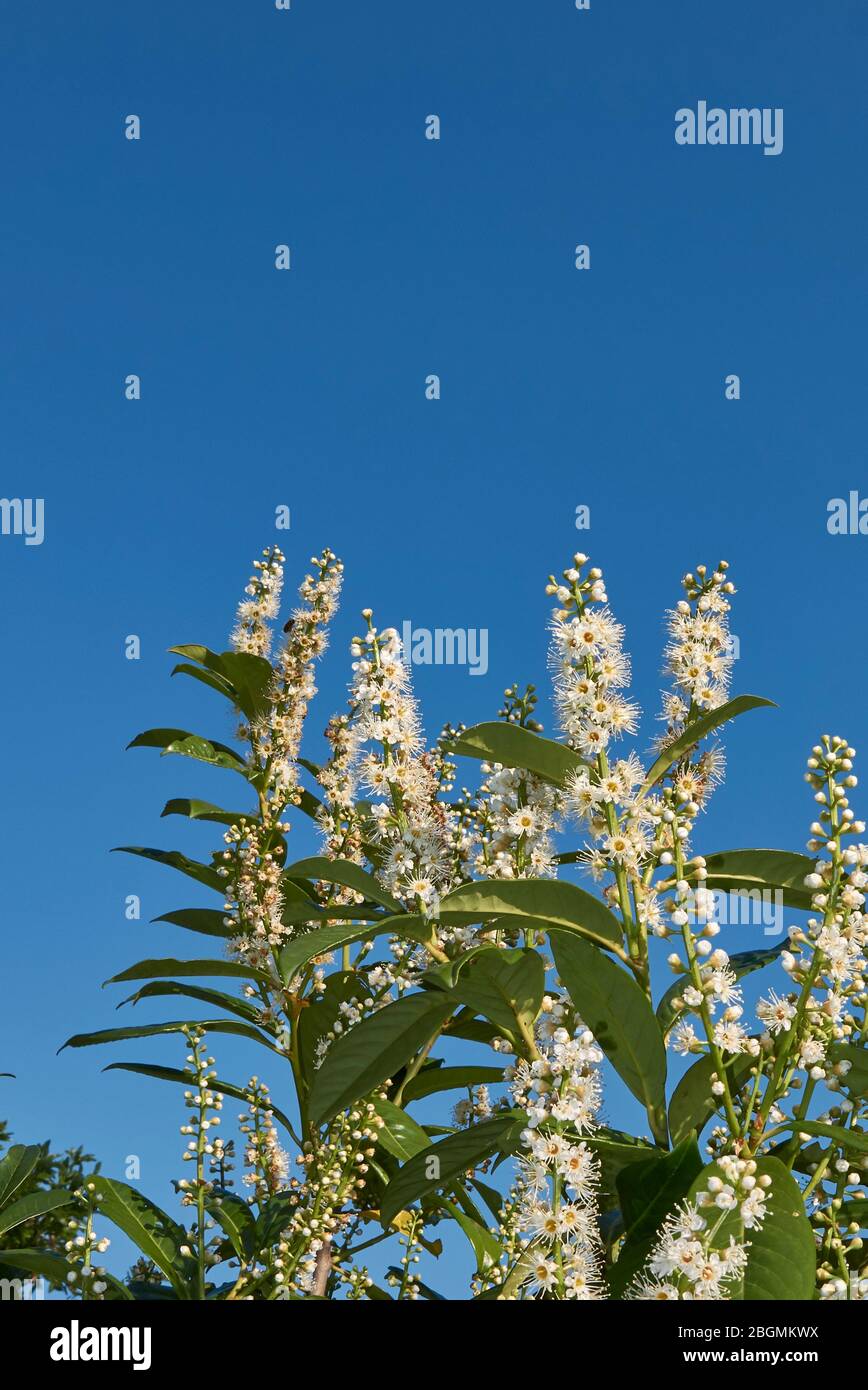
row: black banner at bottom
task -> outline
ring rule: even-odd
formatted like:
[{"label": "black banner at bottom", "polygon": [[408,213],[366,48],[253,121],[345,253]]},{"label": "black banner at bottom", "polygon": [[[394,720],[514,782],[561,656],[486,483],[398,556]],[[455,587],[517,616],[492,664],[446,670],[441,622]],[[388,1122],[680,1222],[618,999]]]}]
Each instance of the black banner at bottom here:
[{"label": "black banner at bottom", "polygon": [[[325,1325],[360,1336],[385,1333],[390,1351],[400,1349],[402,1337],[450,1334],[453,1317],[442,1303],[417,1303],[406,1319],[371,1311],[375,1305],[328,1304],[319,1300],[283,1304],[238,1303],[228,1313],[226,1303],[0,1301],[0,1334],[7,1364],[10,1353],[51,1382],[80,1374],[158,1374],[189,1369],[191,1362],[225,1377],[236,1369],[247,1377],[256,1367],[257,1348],[273,1373],[275,1350],[289,1331],[296,1338],[303,1322],[313,1316],[319,1356],[325,1355],[330,1375],[340,1366],[340,1342],[331,1346],[327,1354],[321,1340]],[[708,1366],[787,1371],[795,1367],[827,1370],[852,1365],[852,1348],[865,1324],[862,1305],[843,1302],[787,1303],[682,1302],[677,1306],[645,1303],[591,1302],[550,1309],[524,1306],[520,1324],[508,1323],[509,1332],[578,1334],[591,1357],[604,1356],[612,1372],[662,1373],[691,1367],[700,1372]],[[475,1331],[482,1332],[497,1361],[507,1347],[504,1325],[482,1305],[454,1304],[471,1310]]]}]

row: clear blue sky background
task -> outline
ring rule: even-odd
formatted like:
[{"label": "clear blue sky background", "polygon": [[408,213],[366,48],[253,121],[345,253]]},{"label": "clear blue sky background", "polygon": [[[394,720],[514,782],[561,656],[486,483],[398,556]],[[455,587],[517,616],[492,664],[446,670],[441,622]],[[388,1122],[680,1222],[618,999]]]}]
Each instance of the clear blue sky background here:
[{"label": "clear blue sky background", "polygon": [[[627,626],[649,741],[658,702],[662,617],[686,568],[726,556],[739,589],[733,626],[742,644],[734,688],[772,696],[781,709],[748,716],[727,734],[731,773],[705,820],[699,848],[756,844],[801,848],[812,812],[802,762],[819,731],[843,732],[859,746],[867,724],[859,620],[865,606],[868,538],[827,535],[826,500],[868,486],[865,466],[864,347],[868,13],[862,3],[595,0],[585,14],[571,2],[298,0],[283,14],[268,0],[69,4],[7,0],[0,15],[3,217],[0,223],[2,493],[46,499],[45,544],[0,537],[3,738],[3,966],[0,1069],[17,1072],[0,1097],[17,1137],[89,1145],[118,1176],[128,1153],[141,1155],[143,1188],[162,1201],[179,1169],[179,1094],[154,1082],[99,1070],[114,1057],[178,1061],[177,1040],[54,1055],[70,1032],[120,1023],[101,981],[143,955],[196,954],[194,938],[146,919],[197,900],[194,884],[107,851],[122,842],[205,851],[211,833],[157,818],[169,795],[230,796],[222,774],[123,746],[139,729],[171,723],[225,738],[227,718],[206,690],[169,681],[171,642],[223,644],[253,555],[279,538],[293,585],[312,551],[328,543],[346,560],[346,595],[310,724],[312,757],[325,721],[345,700],[348,640],[366,603],[386,622],[489,628],[491,672],[483,679],[451,667],[416,672],[428,728],[492,716],[513,678],[545,681],[545,576],[581,545],[606,569],[612,604]],[[674,110],[698,103],[784,107],[784,153],[674,145]],[[221,1040],[221,1071],[240,1078],[262,1062]],[[640,1121],[612,1090],[608,1114],[615,1123]],[[459,1263],[426,1275],[460,1292]],[[290,536],[274,534],[274,507],[292,507]],[[143,923],[124,920],[127,893],[142,895]],[[142,375],[142,401],[124,400],[126,374]],[[274,246],[291,245],[293,270],[274,270]],[[591,271],[575,271],[572,248],[590,243]],[[724,400],[726,374],[741,375],[742,400]],[[575,507],[591,506],[591,532],[574,531]],[[123,138],[128,113],[142,117],[141,142]],[[442,400],[425,401],[427,374],[442,376]],[[142,660],[124,660],[127,634],[142,637]],[[439,144],[423,138],[428,113],[443,121]],[[745,928],[728,945],[762,944]]]}]

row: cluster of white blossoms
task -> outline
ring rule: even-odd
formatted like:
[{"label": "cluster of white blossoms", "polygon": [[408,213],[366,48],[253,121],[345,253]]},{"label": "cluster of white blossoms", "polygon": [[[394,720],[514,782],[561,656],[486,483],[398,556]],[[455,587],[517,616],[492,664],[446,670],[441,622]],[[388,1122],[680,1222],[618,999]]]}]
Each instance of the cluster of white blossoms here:
[{"label": "cluster of white blossoms", "polygon": [[255,1075],[250,1080],[246,1089],[249,1107],[239,1122],[239,1129],[245,1137],[245,1162],[249,1171],[244,1175],[243,1184],[250,1189],[249,1201],[262,1203],[282,1189],[288,1177],[290,1159],[279,1140],[270,1103],[269,1087]]},{"label": "cluster of white blossoms", "polygon": [[533,774],[501,765],[482,763],[484,778],[475,807],[476,829],[469,866],[479,878],[502,879],[556,877],[557,869],[552,833],[558,824],[559,796],[556,789]]},{"label": "cluster of white blossoms", "polygon": [[715,709],[727,700],[733,659],[733,642],[728,623],[730,607],[727,596],[735,592],[734,584],[726,578],[728,563],[722,560],[710,576],[705,565],[699,565],[695,574],[687,574],[682,582],[687,596],[667,613],[669,640],[665,653],[667,669],[673,678],[677,694],[666,696],[665,714],[672,725],[682,726],[690,711]]},{"label": "cluster of white blossoms", "polygon": [[451,814],[439,799],[438,759],[425,751],[419,715],[398,633],[390,628],[379,632],[372,626],[370,609],[362,613],[368,624],[367,635],[352,642],[354,676],[351,689],[354,776],[378,799],[371,806],[372,836],[385,852],[379,875],[388,889],[404,902],[429,917],[437,916],[440,896],[449,886],[453,860]]},{"label": "cluster of white blossoms", "polygon": [[337,609],[344,567],[328,548],[318,557],[310,557],[317,572],[306,575],[299,589],[300,602],[286,625],[286,639],[274,663],[274,673],[265,711],[250,726],[253,757],[267,769],[267,796],[278,814],[298,797],[298,757],[305,718],[316,691],[313,675],[315,662],[327,648],[327,627]]},{"label": "cluster of white blossoms", "polygon": [[367,1183],[370,1161],[374,1157],[379,1130],[385,1125],[372,1099],[367,1099],[335,1117],[321,1142],[298,1155],[295,1162],[304,1172],[303,1180],[291,1179],[287,1195],[288,1215],[273,1263],[276,1269],[275,1282],[287,1295],[308,1293],[325,1294],[329,1278],[341,1273],[331,1267],[332,1241],[357,1222],[357,1208]]},{"label": "cluster of white blossoms", "polygon": [[[251,761],[262,780],[260,819],[241,817],[224,833],[225,848],[217,871],[226,882],[225,923],[232,931],[230,953],[262,970],[271,967],[274,952],[296,929],[284,921],[281,885],[283,838],[291,826],[280,819],[287,807],[299,799],[298,758],[305,716],[315,692],[312,666],[327,646],[326,627],[336,611],[344,566],[327,548],[319,557],[312,557],[315,573],[306,575],[299,589],[300,603],[285,626],[286,640],[272,663],[272,674],[260,696],[261,712],[238,732],[249,740]],[[276,547],[265,551],[245,592],[250,596],[241,603],[232,640],[235,651],[267,659],[271,649],[271,621],[278,615],[283,556]]]},{"label": "cluster of white blossoms", "polygon": [[275,545],[262,551],[262,559],[253,562],[254,572],[245,588],[245,597],[239,605],[231,641],[233,650],[266,658],[270,655],[272,640],[271,623],[278,617],[283,580],[285,557]]},{"label": "cluster of white blossoms", "polygon": [[575,1136],[594,1133],[602,1096],[598,1068],[603,1056],[590,1031],[577,1019],[572,1029],[563,1026],[565,1006],[547,996],[537,1026],[537,1056],[531,1061],[520,1059],[505,1072],[515,1104],[526,1112],[527,1125],[521,1138],[527,1155],[521,1165],[520,1198],[514,1221],[524,1246],[520,1259],[521,1289],[531,1295],[560,1299],[593,1300],[606,1297],[602,1277],[602,1248],[598,1226],[599,1162],[587,1143]]},{"label": "cluster of white blossoms", "polygon": [[[685,985],[671,1001],[672,1008],[680,1014],[697,1014],[722,1054],[759,1053],[760,1045],[756,1039],[750,1038],[741,1022],[744,1010],[742,994],[728,954],[723,948],[713,946],[713,941],[720,931],[719,924],[707,916],[707,906],[714,898],[701,886],[693,890],[687,880],[681,879],[674,884],[673,896],[665,905],[671,925],[668,935],[677,933],[683,938],[687,962],[677,953],[672,953],[667,960],[674,973],[686,975]],[[670,1041],[676,1051],[683,1054],[702,1051],[705,1043],[698,1036],[694,1025],[683,1018],[672,1033]],[[692,863],[696,872],[705,873],[704,859],[698,857]],[[698,919],[695,930],[691,925],[692,912]]]},{"label": "cluster of white blossoms", "polygon": [[[726,1155],[716,1160],[720,1175],[710,1176],[694,1200],[683,1203],[665,1223],[649,1258],[646,1271],[634,1281],[627,1293],[628,1298],[641,1301],[703,1300],[727,1300],[744,1273],[749,1243],[741,1234],[741,1228],[747,1231],[758,1229],[764,1221],[771,1179],[768,1175],[757,1175],[757,1161]],[[735,1217],[740,1236],[727,1232],[727,1219]]]},{"label": "cluster of white blossoms", "polygon": [[636,705],[620,693],[630,680],[630,662],[622,647],[623,629],[609,609],[601,571],[592,567],[583,580],[581,571],[587,562],[586,555],[576,554],[573,566],[564,572],[564,582],[559,584],[551,576],[546,592],[557,597],[560,606],[552,612],[550,661],[553,669],[555,702],[562,728],[568,743],[586,758],[593,759],[606,750],[613,737],[637,731],[639,710]]}]

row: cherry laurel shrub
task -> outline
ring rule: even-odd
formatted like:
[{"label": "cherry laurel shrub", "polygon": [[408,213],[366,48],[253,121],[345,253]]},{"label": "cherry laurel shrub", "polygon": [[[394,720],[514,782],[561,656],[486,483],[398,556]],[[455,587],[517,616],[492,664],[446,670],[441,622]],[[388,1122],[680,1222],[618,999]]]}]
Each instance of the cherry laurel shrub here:
[{"label": "cherry laurel shrub", "polygon": [[[719,732],[730,719],[771,702],[731,692],[728,565],[691,572],[669,617],[662,732],[648,760],[621,745],[639,726],[622,629],[609,607],[603,575],[582,554],[546,590],[553,600],[551,664],[558,739],[542,737],[535,687],[509,689],[495,722],[450,727],[426,747],[406,657],[395,629],[378,630],[368,609],[353,645],[349,708],[327,724],[328,757],[319,766],[301,755],[302,730],[344,573],[329,549],[316,558],[286,625],[279,622],[284,556],[272,547],[254,565],[227,652],[183,645],[176,668],[230,703],[238,729],[232,746],[175,728],[148,729],[132,742],[230,772],[242,810],[172,799],[163,812],[223,828],[210,864],[174,851],[128,847],[217,893],[217,905],[180,908],[164,917],[204,945],[194,959],[144,959],[113,978],[136,986],[130,1001],[169,998],[197,1006],[190,1018],[75,1035],[72,1048],[181,1033],[187,1057],[183,1068],[119,1060],[113,1066],[184,1087],[187,1177],[176,1183],[189,1223],[176,1221],[131,1184],[96,1173],[68,1194],[70,1235],[63,1249],[4,1250],[7,1265],[49,1277],[81,1298],[436,1299],[436,1262],[446,1240],[462,1242],[475,1265],[468,1293],[475,1299],[856,1299],[868,1297],[865,1182],[867,1066],[865,1038],[868,845],[851,805],[854,751],[842,737],[823,736],[808,757],[807,779],[815,804],[806,855],[782,848],[697,852],[701,813],[724,771]],[[731,955],[717,943],[724,894],[770,895],[799,918],[783,943]],[[271,1085],[223,1081],[208,1048],[224,1032],[264,1048]],[[607,1058],[606,1089],[623,1086],[646,1112],[645,1134],[631,1135],[604,1124],[601,1064]],[[134,1240],[142,1256],[124,1280],[101,1263],[111,1223]],[[297,817],[312,819],[321,841],[317,855],[291,863],[289,831]],[[242,1180],[233,1180],[235,1141],[218,1137],[225,1099],[241,1103]],[[760,969],[775,977],[748,1018],[740,981]],[[3,1186],[16,1162],[13,1150],[0,1165],[0,1218]],[[458,765],[478,789],[455,789]]]}]

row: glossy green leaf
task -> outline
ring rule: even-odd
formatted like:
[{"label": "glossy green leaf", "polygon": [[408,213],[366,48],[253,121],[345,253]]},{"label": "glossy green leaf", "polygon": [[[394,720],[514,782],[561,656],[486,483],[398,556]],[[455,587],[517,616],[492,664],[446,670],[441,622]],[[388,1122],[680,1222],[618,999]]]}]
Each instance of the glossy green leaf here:
[{"label": "glossy green leaf", "polygon": [[463,731],[457,739],[444,743],[444,750],[450,755],[466,756],[525,770],[558,787],[562,787],[571,773],[586,765],[583,759],[572,749],[519,726],[503,722],[486,722]]},{"label": "glossy green leaf", "polygon": [[550,938],[558,973],[579,1014],[614,1067],[631,1091],[646,1108],[658,1139],[666,1139],[665,1105],[666,1053],[658,1025],[647,999],[632,977],[595,946],[571,933],[553,931]]},{"label": "glossy green leaf", "polygon": [[361,894],[365,898],[384,907],[392,914],[402,913],[401,904],[383,888],[375,877],[354,863],[343,860],[332,860],[322,856],[317,856],[301,860],[286,868],[287,876],[300,876],[348,887]]},{"label": "glossy green leaf", "polygon": [[127,748],[144,747],[160,748],[163,755],[180,754],[214,766],[238,772],[247,777],[248,767],[236,751],[229,746],[180,729],[166,728],[157,728],[144,731],[128,743]]},{"label": "glossy green leaf", "polygon": [[215,675],[222,684],[228,687],[228,691],[223,691],[221,685],[215,684],[214,688],[228,694],[239,709],[250,719],[256,719],[268,705],[268,693],[273,683],[273,672],[270,662],[264,658],[253,654],[230,651],[216,653],[198,644],[187,644],[170,648],[170,652],[192,661]]},{"label": "glossy green leaf", "polygon": [[443,1206],[468,1239],[476,1259],[476,1272],[481,1275],[498,1264],[502,1253],[502,1246],[493,1234],[482,1224],[461,1210],[454,1202],[444,1199]]},{"label": "glossy green leaf", "polygon": [[868,1096],[868,1051],[865,1047],[844,1043],[832,1043],[829,1048],[829,1056],[832,1063],[845,1062],[850,1064],[846,1075],[840,1078],[842,1087],[854,1096]]},{"label": "glossy green leaf", "polygon": [[[116,1070],[128,1072],[185,1086],[190,1089],[195,1087],[194,1079],[188,1071],[154,1064],[127,1062],[114,1062],[102,1069],[107,1072]],[[248,1104],[251,1095],[248,1088],[213,1077],[208,1080],[208,1089]],[[292,1128],[288,1116],[269,1100],[269,1106],[274,1116],[292,1134]]]},{"label": "glossy green leaf", "polygon": [[198,820],[231,826],[239,823],[248,813],[227,811],[207,801],[184,798],[168,800],[160,816],[180,815],[192,820]]},{"label": "glossy green leaf", "polygon": [[120,852],[146,858],[176,870],[225,896],[225,885],[223,880],[214,868],[190,859],[179,851],[165,851],[152,848],[133,846],[120,846],[112,852]]},{"label": "glossy green leaf", "polygon": [[106,981],[105,985],[154,977],[224,977],[269,982],[269,975],[248,965],[232,961],[208,958],[188,960],[180,960],[173,958],[159,958],[140,961]]},{"label": "glossy green leaf", "polygon": [[243,1262],[250,1253],[246,1244],[245,1237],[252,1233],[256,1224],[256,1217],[249,1203],[237,1194],[227,1191],[220,1191],[206,1199],[206,1207],[209,1214],[223,1229],[234,1251]]},{"label": "glossy green leaf", "polygon": [[682,734],[664,749],[652,765],[639,795],[644,796],[664,774],[701,740],[733,718],[752,709],[764,707],[774,707],[774,702],[764,698],[751,695],[736,696],[724,704],[701,715],[690,723]]},{"label": "glossy green leaf", "polygon": [[156,922],[166,922],[200,934],[222,938],[231,938],[235,933],[233,928],[226,925],[225,918],[226,914],[220,910],[192,908],[167,913],[153,919]]},{"label": "glossy green leaf", "polygon": [[[215,1033],[223,1033],[250,1038],[256,1032],[247,1024],[230,1019],[219,1018],[204,1020],[176,1020],[151,1024],[124,1027],[74,1035],[63,1044],[60,1051],[68,1047],[77,1048],[174,1033],[180,1033],[193,1028]],[[270,1041],[262,1034],[258,1034],[254,1039],[272,1047]]]},{"label": "glossy green leaf", "polygon": [[798,1133],[803,1133],[819,1138],[825,1138],[846,1151],[868,1152],[868,1133],[849,1128],[814,1121],[787,1119],[787,1127]]},{"label": "glossy green leaf", "polygon": [[604,945],[620,944],[622,935],[618,921],[601,901],[574,884],[558,880],[488,880],[465,884],[444,897],[441,903],[440,920],[448,925],[464,925],[496,919],[515,919],[515,926],[521,928],[526,924],[520,919],[530,919],[528,927],[558,926],[575,931]]},{"label": "glossy green leaf", "polygon": [[774,1158],[762,1157],[757,1160],[758,1175],[770,1176],[772,1181],[767,1200],[768,1214],[761,1228],[747,1232],[750,1243],[743,1287],[744,1301],[810,1301],[814,1298],[816,1257],[816,1249],[800,1188],[782,1163]]},{"label": "glossy green leaf", "polygon": [[464,1089],[480,1085],[492,1086],[503,1082],[503,1068],[480,1066],[455,1066],[453,1067],[432,1067],[424,1069],[407,1083],[403,1090],[403,1099],[406,1104],[435,1093],[453,1089]]},{"label": "glossy green leaf", "polygon": [[310,1110],[312,1122],[318,1126],[361,1097],[368,1094],[399,1069],[434,1037],[455,1006],[451,999],[427,993],[403,996],[365,1018],[332,1045],[313,1081]]},{"label": "glossy green leaf", "polygon": [[545,989],[545,972],[542,957],[534,949],[506,950],[493,948],[482,951],[458,976],[451,992],[455,1000],[478,1013],[518,1043],[532,1035],[533,1024],[538,1014]]},{"label": "glossy green leaf", "polygon": [[402,1109],[388,1100],[381,1098],[375,1098],[373,1104],[378,1114],[385,1122],[384,1126],[378,1130],[377,1141],[390,1154],[404,1163],[416,1154],[429,1147],[430,1141],[424,1129]]},{"label": "glossy green leaf", "polygon": [[0,1162],[0,1207],[14,1199],[17,1193],[33,1172],[46,1153],[41,1145],[12,1145]]},{"label": "glossy green leaf", "polygon": [[642,1268],[656,1241],[658,1232],[666,1218],[687,1195],[695,1179],[704,1166],[695,1139],[692,1134],[670,1152],[624,1166],[618,1176],[617,1186],[625,1232],[625,1240],[619,1251],[617,1262],[609,1272],[609,1286],[613,1297],[621,1297],[635,1274]]},{"label": "glossy green leaf", "polygon": [[99,1211],[129,1237],[147,1259],[151,1259],[164,1274],[179,1297],[184,1298],[189,1296],[188,1288],[180,1268],[180,1247],[188,1241],[184,1230],[148,1198],[124,1182],[100,1176],[97,1185]]},{"label": "glossy green leaf", "polygon": [[390,917],[383,917],[372,923],[327,925],[293,937],[281,950],[279,958],[281,977],[288,982],[315,958],[359,941],[371,940],[380,935],[387,934],[424,944],[430,942],[434,935],[433,927],[418,914],[401,914]]},{"label": "glossy green leaf", "polygon": [[148,983],[117,1005],[118,1010],[128,1004],[134,1005],[146,998],[176,996],[191,998],[213,1007],[222,1008],[249,1022],[262,1027],[260,1010],[248,1001],[221,991],[170,980],[164,981],[160,980]]},{"label": "glossy green leaf", "polygon": [[399,1212],[419,1199],[437,1192],[450,1191],[456,1181],[506,1145],[511,1151],[518,1144],[524,1121],[508,1112],[459,1131],[430,1146],[410,1159],[393,1178],[386,1189],[380,1208],[380,1220],[386,1226],[390,1225]]},{"label": "glossy green leaf", "polygon": [[[743,1282],[731,1290],[731,1297],[746,1301],[811,1301],[815,1288],[816,1248],[799,1187],[781,1161],[771,1157],[758,1157],[757,1176],[771,1177],[771,1185],[767,1193],[767,1212],[761,1226],[745,1231],[737,1210],[729,1213],[717,1229],[713,1242],[714,1248],[723,1248],[732,1236],[738,1241],[747,1240],[747,1263]],[[691,1197],[705,1189],[709,1177],[720,1176],[720,1168],[713,1163],[702,1170],[693,1183]]]},{"label": "glossy green leaf", "polygon": [[[72,1193],[59,1189],[30,1193],[4,1206],[0,1211],[0,1237],[15,1227],[58,1208],[69,1205],[75,1200]],[[6,1263],[6,1252],[0,1249],[0,1261]]]},{"label": "glossy green leaf", "polygon": [[804,878],[815,870],[815,860],[799,853],[770,849],[749,849],[719,852],[706,856],[707,877],[702,886],[719,892],[751,894],[773,893],[781,897],[773,899],[792,909],[810,910],[812,893],[804,885]]}]

